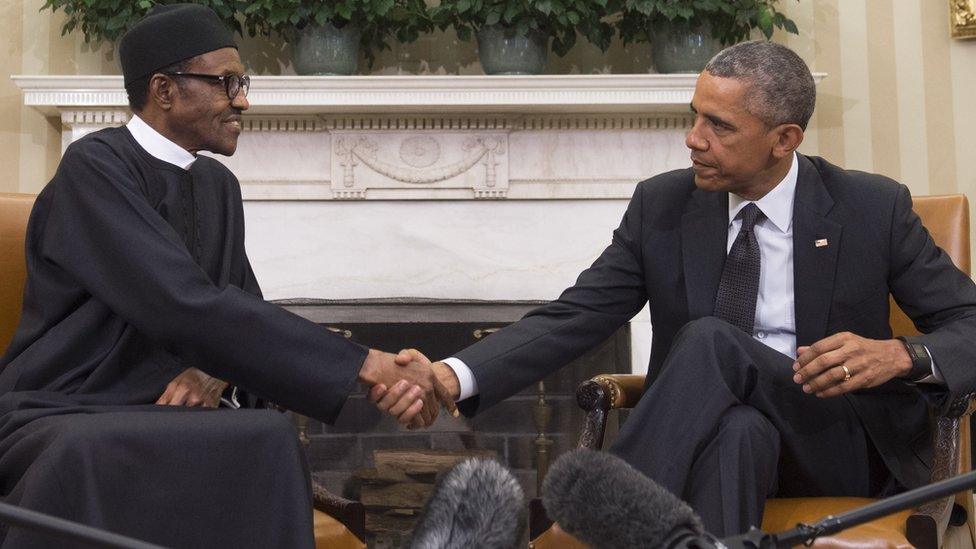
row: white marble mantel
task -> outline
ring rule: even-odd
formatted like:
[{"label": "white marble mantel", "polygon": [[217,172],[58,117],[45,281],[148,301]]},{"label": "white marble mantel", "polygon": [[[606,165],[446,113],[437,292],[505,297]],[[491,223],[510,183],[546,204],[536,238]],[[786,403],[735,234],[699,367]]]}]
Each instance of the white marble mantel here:
[{"label": "white marble mantel", "polygon": [[[248,225],[247,248],[267,298],[311,298],[344,299],[403,297],[503,300],[547,300],[556,297],[607,246],[638,180],[689,164],[683,137],[691,120],[688,107],[694,90],[695,75],[457,76],[254,77],[238,151],[232,158],[218,157],[241,179]],[[91,131],[124,123],[130,115],[120,76],[13,76],[27,104],[62,120],[64,147]],[[635,370],[643,370],[649,353],[650,328],[645,311],[632,320]]]},{"label": "white marble mantel", "polygon": [[[555,199],[619,199],[628,197],[636,180],[684,163],[685,154],[681,143],[695,81],[695,75],[561,75],[553,76],[448,76],[254,77],[249,98],[252,106],[245,116],[245,131],[238,154],[225,161],[240,177],[246,200],[351,200],[368,199],[449,200],[474,198]],[[23,90],[25,103],[63,121],[63,148],[89,132],[126,121],[130,116],[120,76],[13,76],[13,80]],[[274,150],[279,161],[267,163],[266,152]]]}]

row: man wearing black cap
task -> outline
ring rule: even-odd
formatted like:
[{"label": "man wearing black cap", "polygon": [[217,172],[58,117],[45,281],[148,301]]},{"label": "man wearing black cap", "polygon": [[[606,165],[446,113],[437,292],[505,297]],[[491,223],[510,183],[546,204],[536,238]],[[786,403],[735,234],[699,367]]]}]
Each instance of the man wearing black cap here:
[{"label": "man wearing black cap", "polygon": [[[120,57],[133,116],[127,126],[92,133],[68,147],[55,176],[37,198],[26,235],[28,276],[21,323],[0,365],[0,494],[8,502],[169,546],[299,547],[312,545],[311,500],[307,469],[293,429],[282,415],[268,410],[211,411],[159,404],[215,406],[226,381],[321,421],[333,422],[357,381],[374,387],[373,396],[387,392],[386,401],[405,395],[400,421],[436,415],[438,385],[429,368],[397,367],[393,355],[359,346],[264,301],[244,250],[244,221],[238,181],[221,163],[196,153],[205,150],[230,156],[236,149],[249,83],[230,32],[210,9],[195,4],[157,6],[121,40]],[[25,530],[0,528],[3,547],[40,546],[51,542]]]}]

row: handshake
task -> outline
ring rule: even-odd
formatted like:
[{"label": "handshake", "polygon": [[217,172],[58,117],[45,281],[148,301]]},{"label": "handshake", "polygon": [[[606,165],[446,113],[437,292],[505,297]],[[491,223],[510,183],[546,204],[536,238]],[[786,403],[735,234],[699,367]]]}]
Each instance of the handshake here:
[{"label": "handshake", "polygon": [[459,415],[455,402],[460,393],[459,382],[452,369],[442,362],[431,363],[427,357],[415,349],[404,350],[396,355],[370,349],[357,380],[370,387],[368,398],[382,411],[396,418],[397,422],[411,429],[428,427],[436,420],[442,404],[455,418]]},{"label": "handshake", "polygon": [[[453,416],[459,416],[455,401],[460,393],[460,386],[454,371],[442,362],[431,363],[429,359],[417,350],[409,349],[396,354],[370,349],[358,376],[358,381],[370,387],[369,398],[380,410],[391,415],[400,423],[412,429],[430,426],[437,419],[442,403]],[[170,382],[155,404],[159,405],[217,407],[227,383],[192,367],[186,369]]]}]

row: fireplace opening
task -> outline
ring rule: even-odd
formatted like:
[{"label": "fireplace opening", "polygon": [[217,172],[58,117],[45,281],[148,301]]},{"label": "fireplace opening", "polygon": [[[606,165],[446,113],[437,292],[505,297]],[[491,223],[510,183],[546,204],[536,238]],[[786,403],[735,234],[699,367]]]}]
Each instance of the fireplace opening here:
[{"label": "fireplace opening", "polygon": [[[345,497],[364,501],[367,508],[367,537],[376,547],[397,543],[411,529],[410,509],[422,507],[428,492],[404,489],[392,495],[390,506],[372,496],[364,500],[364,478],[374,476],[376,451],[402,450],[409,459],[418,459],[413,451],[436,453],[488,451],[511,469],[521,483],[527,498],[535,497],[549,463],[576,446],[584,414],[576,403],[575,390],[579,383],[600,373],[629,373],[631,358],[629,324],[623,327],[597,347],[543,379],[473,418],[454,418],[442,413],[435,424],[426,430],[411,431],[400,427],[389,417],[374,409],[361,386],[350,396],[334,425],[326,425],[312,419],[295,417],[307,441],[308,459],[314,481]],[[515,321],[541,302],[411,299],[291,300],[278,302],[289,310],[364,345],[392,352],[412,346],[434,360],[442,359]],[[615,436],[618,424],[612,416],[607,429],[608,441]],[[396,520],[392,520],[390,510],[396,510]]]}]

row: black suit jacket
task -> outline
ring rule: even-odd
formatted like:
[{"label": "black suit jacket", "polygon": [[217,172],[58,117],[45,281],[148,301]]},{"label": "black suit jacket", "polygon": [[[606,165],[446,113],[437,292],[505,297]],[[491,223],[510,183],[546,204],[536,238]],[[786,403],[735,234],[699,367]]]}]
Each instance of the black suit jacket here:
[{"label": "black suit jacket", "polygon": [[[971,391],[976,384],[976,304],[976,287],[933,242],[912,209],[908,188],[882,176],[839,169],[820,158],[800,156],[793,219],[796,344],[806,346],[830,334],[848,331],[870,338],[889,339],[889,292],[925,335],[917,337],[930,350],[951,391]],[[494,404],[567,363],[605,339],[649,302],[653,333],[648,384],[657,376],[678,330],[689,321],[711,315],[726,254],[728,218],[728,194],[697,190],[691,169],[663,173],[639,184],[609,248],[556,300],[533,311],[517,323],[456,354],[474,371],[480,395],[462,402],[462,410],[469,415]],[[923,392],[896,380],[877,388],[848,396],[893,473],[907,487],[927,482],[930,445]],[[818,239],[827,239],[828,246],[814,246]]]}]

